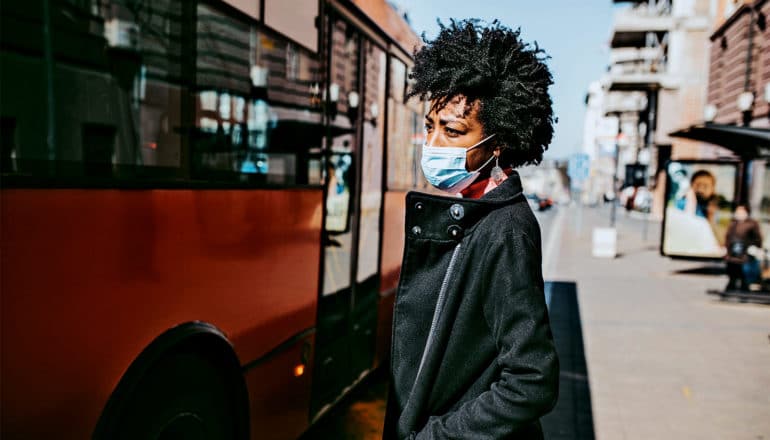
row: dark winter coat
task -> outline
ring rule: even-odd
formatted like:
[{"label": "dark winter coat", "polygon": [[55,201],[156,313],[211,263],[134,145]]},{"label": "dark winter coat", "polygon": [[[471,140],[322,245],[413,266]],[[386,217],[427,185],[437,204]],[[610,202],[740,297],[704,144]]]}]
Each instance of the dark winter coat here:
[{"label": "dark winter coat", "polygon": [[724,259],[729,263],[738,264],[742,264],[749,260],[747,251],[750,246],[762,247],[762,238],[759,223],[755,220],[750,218],[742,221],[733,220],[730,224],[726,233],[726,242],[727,253]]},{"label": "dark winter coat", "polygon": [[552,409],[558,394],[559,367],[550,329],[543,288],[539,226],[522,192],[519,176],[514,172],[505,182],[478,200],[436,196],[412,192],[407,195],[406,240],[400,280],[395,304],[391,364],[391,387],[385,424],[384,439],[542,439],[539,417]]}]

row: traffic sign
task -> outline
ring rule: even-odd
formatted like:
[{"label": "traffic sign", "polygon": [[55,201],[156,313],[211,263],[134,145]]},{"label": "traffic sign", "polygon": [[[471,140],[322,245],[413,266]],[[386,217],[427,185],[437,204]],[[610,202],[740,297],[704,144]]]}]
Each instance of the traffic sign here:
[{"label": "traffic sign", "polygon": [[590,171],[590,155],[583,153],[577,153],[569,158],[567,174],[574,183],[581,183],[588,179]]}]

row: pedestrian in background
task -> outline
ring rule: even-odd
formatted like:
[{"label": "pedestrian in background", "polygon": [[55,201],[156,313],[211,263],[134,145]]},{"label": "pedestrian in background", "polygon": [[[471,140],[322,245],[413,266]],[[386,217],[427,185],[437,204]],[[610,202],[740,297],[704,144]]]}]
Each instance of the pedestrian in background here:
[{"label": "pedestrian in background", "polygon": [[726,290],[748,290],[750,285],[760,281],[760,263],[754,255],[761,251],[763,240],[758,222],[750,217],[748,206],[741,204],[736,207],[733,217],[726,234],[726,269],[729,279]]},{"label": "pedestrian in background", "polygon": [[407,195],[406,238],[402,270],[395,304],[390,391],[384,431],[385,439],[543,439],[539,418],[551,410],[557,400],[559,369],[547,312],[541,266],[541,239],[539,226],[527,202],[515,167],[539,163],[553,135],[553,113],[548,88],[553,82],[542,50],[520,40],[520,33],[495,22],[487,26],[473,19],[442,25],[439,35],[416,53],[410,95],[429,100],[431,106],[425,120],[426,142],[422,149],[421,169],[429,183],[452,196],[438,196],[412,192]]}]

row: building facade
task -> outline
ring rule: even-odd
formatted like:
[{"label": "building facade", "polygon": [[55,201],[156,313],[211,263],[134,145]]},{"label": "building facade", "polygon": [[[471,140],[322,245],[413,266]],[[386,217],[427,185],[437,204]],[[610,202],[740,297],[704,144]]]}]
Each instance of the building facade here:
[{"label": "building facade", "polygon": [[710,51],[707,100],[701,120],[672,134],[705,142],[713,148],[725,152],[740,164],[738,182],[735,197],[736,203],[747,203],[760,223],[766,242],[770,232],[770,171],[767,166],[770,155],[770,32],[767,25],[767,19],[770,14],[770,3],[766,0],[741,1],[719,0],[717,7],[717,16],[714,27],[709,39]]},{"label": "building facade", "polygon": [[[675,129],[701,119],[706,94],[708,49],[707,38],[711,28],[714,6],[710,0],[646,0],[624,1],[614,1],[616,10],[613,22],[608,71],[600,80],[604,95],[602,116],[615,118],[618,130],[615,141],[618,149],[611,171],[617,170],[616,191],[625,179],[625,165],[638,164],[647,168],[650,184],[658,195],[652,209],[654,215],[660,215],[662,206],[662,191],[658,177],[662,166],[669,158],[687,155],[706,157],[718,155],[714,149],[692,141],[672,138],[667,135]],[[606,169],[608,161],[600,161],[596,164]]]},{"label": "building facade", "polygon": [[[728,7],[725,11],[732,11],[729,16],[719,21],[710,39],[710,55],[708,93],[708,102],[710,115],[704,115],[711,122],[722,124],[746,125],[754,127],[770,127],[768,116],[770,112],[770,38],[768,34],[766,19],[770,13],[770,2],[764,1],[746,2],[732,8]],[[721,4],[729,4],[732,2],[722,0]],[[745,103],[739,102],[742,94]]]}]

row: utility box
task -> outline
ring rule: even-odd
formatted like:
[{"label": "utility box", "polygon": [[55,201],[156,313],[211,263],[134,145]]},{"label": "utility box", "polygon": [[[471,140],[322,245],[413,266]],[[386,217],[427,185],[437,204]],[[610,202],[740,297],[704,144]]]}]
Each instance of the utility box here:
[{"label": "utility box", "polygon": [[599,258],[615,258],[617,255],[617,230],[614,228],[593,228],[593,237],[592,256]]}]

